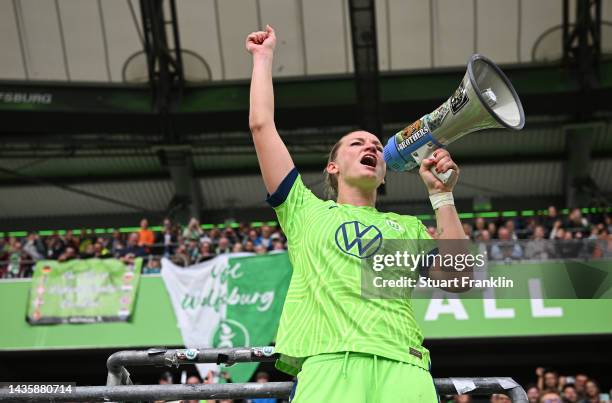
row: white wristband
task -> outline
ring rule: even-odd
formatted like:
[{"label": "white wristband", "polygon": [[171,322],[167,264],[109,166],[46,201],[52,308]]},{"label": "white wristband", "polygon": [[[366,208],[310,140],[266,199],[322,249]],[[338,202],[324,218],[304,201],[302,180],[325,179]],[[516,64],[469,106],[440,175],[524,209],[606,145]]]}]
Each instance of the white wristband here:
[{"label": "white wristband", "polygon": [[454,201],[453,194],[450,192],[441,192],[443,193],[439,193],[433,194],[429,196],[433,209],[436,210],[442,206],[447,205],[454,205]]}]

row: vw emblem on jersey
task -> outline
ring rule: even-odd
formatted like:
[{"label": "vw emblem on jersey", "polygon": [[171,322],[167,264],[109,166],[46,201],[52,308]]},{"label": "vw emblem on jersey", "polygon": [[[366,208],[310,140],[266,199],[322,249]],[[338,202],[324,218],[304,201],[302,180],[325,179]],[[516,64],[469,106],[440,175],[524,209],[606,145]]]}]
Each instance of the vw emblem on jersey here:
[{"label": "vw emblem on jersey", "polygon": [[401,231],[402,229],[400,225],[400,224],[393,220],[389,219],[387,219],[386,222],[387,225],[393,229],[397,231]]},{"label": "vw emblem on jersey", "polygon": [[340,250],[348,254],[362,259],[370,257],[376,253],[382,245],[383,237],[381,232],[375,225],[366,225],[356,221],[342,223],[338,228],[335,235],[336,243]]}]

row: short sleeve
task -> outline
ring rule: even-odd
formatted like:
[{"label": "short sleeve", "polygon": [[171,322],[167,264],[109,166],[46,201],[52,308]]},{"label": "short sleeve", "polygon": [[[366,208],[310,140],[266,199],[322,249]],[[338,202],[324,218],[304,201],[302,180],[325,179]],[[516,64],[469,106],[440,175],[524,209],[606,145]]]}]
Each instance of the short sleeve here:
[{"label": "short sleeve", "polygon": [[418,232],[418,239],[426,240],[430,240],[433,239],[429,233],[426,226],[421,221],[417,219],[418,227],[417,234]]},{"label": "short sleeve", "polygon": [[306,212],[309,207],[322,201],[318,198],[304,185],[300,175],[295,167],[283,180],[275,192],[267,197],[267,201],[274,209],[280,224],[290,243],[299,233],[299,230],[305,223]]}]

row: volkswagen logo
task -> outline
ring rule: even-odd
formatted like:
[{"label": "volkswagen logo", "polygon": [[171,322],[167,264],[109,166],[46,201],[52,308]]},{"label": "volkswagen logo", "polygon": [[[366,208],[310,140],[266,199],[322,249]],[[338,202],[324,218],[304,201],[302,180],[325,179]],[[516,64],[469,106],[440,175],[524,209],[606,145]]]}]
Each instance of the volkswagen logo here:
[{"label": "volkswagen logo", "polygon": [[381,232],[375,225],[366,225],[356,221],[344,222],[339,226],[335,234],[336,245],[345,253],[362,259],[370,257],[376,253],[382,245],[383,237]]}]

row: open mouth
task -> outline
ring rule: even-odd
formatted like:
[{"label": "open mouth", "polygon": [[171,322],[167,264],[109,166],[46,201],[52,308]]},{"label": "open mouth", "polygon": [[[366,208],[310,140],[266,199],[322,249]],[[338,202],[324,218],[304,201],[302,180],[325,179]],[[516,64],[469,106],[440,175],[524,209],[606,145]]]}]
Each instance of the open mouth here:
[{"label": "open mouth", "polygon": [[377,164],[377,157],[371,154],[365,154],[360,161],[361,164],[375,168]]}]

